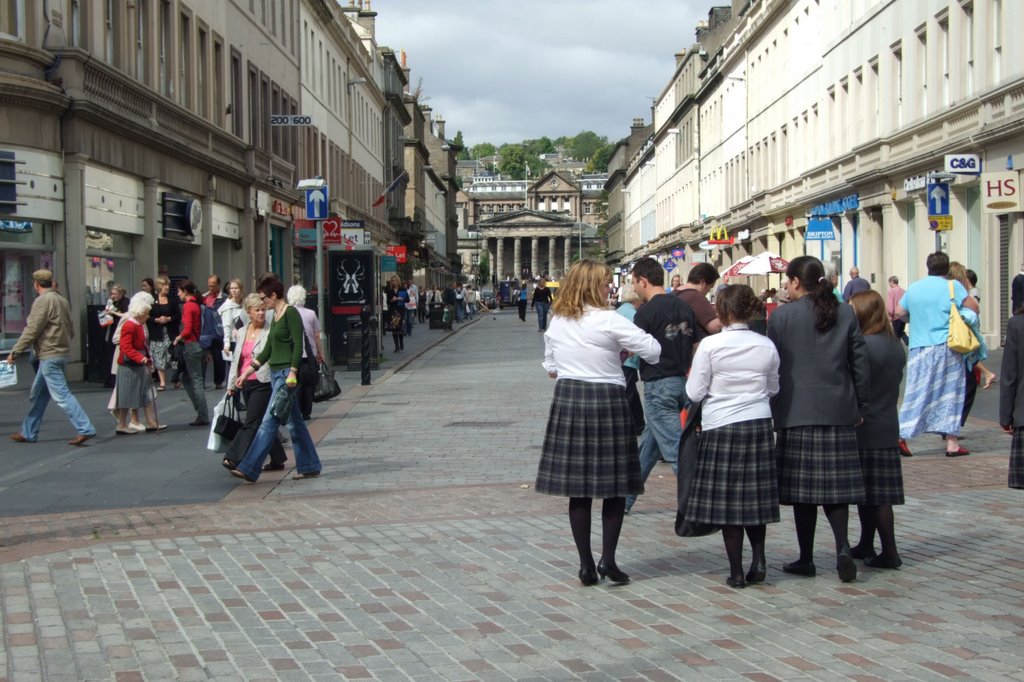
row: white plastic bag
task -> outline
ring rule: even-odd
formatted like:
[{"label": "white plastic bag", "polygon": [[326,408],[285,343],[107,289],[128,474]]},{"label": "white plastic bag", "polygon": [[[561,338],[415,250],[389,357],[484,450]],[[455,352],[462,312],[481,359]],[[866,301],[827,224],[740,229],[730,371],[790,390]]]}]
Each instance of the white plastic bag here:
[{"label": "white plastic bag", "polygon": [[17,369],[15,364],[11,364],[5,361],[0,361],[0,388],[4,388],[16,386],[18,381],[17,374]]},{"label": "white plastic bag", "polygon": [[218,420],[218,417],[224,414],[228,398],[226,395],[213,409],[209,434],[207,445],[207,449],[216,452],[223,452],[227,450],[228,446],[228,441],[226,441],[218,434],[214,430]]}]

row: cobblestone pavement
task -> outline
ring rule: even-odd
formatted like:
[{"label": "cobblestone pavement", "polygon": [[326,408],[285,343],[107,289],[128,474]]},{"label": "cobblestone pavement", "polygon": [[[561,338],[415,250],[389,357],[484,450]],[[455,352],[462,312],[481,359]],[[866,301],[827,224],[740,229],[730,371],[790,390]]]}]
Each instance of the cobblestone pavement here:
[{"label": "cobblestone pavement", "polygon": [[[369,387],[353,387],[314,423],[325,474],[312,482],[276,477],[237,487],[222,503],[0,518],[1,680],[305,680],[309,679],[448,680],[947,679],[1024,679],[1024,538],[1020,492],[1006,489],[1007,438],[982,419],[970,422],[966,434],[971,457],[947,459],[934,435],[911,442],[916,457],[904,461],[908,500],[896,513],[904,567],[899,571],[863,569],[855,583],[841,584],[832,569],[831,537],[824,520],[819,524],[816,579],[782,574],[780,565],[796,556],[791,515],[769,529],[767,584],[737,592],[724,585],[727,565],[719,536],[685,540],[672,534],[674,483],[669,467],[660,464],[624,528],[618,562],[634,579],[628,586],[579,587],[575,557],[563,500],[536,494],[531,488],[552,386],[539,365],[543,339],[534,325],[505,312],[468,325]],[[209,476],[227,476],[214,459]]]}]

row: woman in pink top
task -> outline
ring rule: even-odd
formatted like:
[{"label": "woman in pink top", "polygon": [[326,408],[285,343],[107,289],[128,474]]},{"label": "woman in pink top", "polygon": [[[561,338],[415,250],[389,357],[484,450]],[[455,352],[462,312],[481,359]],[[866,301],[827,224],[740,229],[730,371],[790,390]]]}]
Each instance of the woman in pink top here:
[{"label": "woman in pink top", "polygon": [[[223,466],[230,470],[244,457],[260,426],[272,395],[269,365],[263,365],[244,382],[240,395],[246,410],[242,428],[231,443],[223,460]],[[229,396],[235,396],[235,380],[248,369],[252,361],[264,348],[270,328],[266,323],[266,312],[262,298],[259,294],[254,293],[246,296],[242,303],[250,322],[244,327],[235,330],[232,346],[237,352],[233,352],[227,382]],[[270,451],[270,462],[264,467],[264,471],[284,470],[287,457],[279,440],[274,442]]]}]

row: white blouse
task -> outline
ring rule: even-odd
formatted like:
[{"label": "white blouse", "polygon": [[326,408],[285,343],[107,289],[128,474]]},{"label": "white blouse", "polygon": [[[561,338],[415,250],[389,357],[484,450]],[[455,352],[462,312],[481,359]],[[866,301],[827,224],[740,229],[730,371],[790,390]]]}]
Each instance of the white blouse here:
[{"label": "white blouse", "polygon": [[703,338],[697,349],[686,384],[687,395],[693,401],[703,400],[701,428],[708,430],[738,422],[772,417],[769,398],[779,392],[779,357],[775,346],[766,336],[750,331],[746,324],[731,324],[720,333]]},{"label": "white blouse", "polygon": [[557,373],[557,379],[569,379],[597,383],[612,383],[625,386],[625,379],[621,368],[620,353],[623,349],[636,354],[653,365],[659,361],[661,348],[657,340],[613,310],[587,307],[580,319],[574,320],[555,315],[551,320],[545,335],[545,356],[543,366],[549,373]]}]

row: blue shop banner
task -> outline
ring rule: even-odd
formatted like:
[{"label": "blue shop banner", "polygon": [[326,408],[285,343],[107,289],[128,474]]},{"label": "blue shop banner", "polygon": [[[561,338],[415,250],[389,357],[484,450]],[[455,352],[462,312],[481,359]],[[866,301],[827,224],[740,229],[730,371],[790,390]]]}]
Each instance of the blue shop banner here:
[{"label": "blue shop banner", "polygon": [[805,241],[832,241],[836,239],[833,222],[831,218],[825,217],[811,217],[808,222],[808,225],[805,232]]}]

